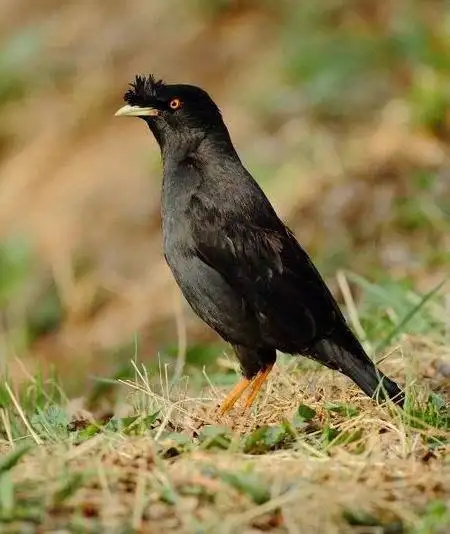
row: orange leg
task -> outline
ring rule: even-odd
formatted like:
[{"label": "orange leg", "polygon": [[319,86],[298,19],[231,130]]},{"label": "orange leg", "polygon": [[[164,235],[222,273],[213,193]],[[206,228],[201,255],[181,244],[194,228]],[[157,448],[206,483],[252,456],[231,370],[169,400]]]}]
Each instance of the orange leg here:
[{"label": "orange leg", "polygon": [[243,378],[232,390],[227,396],[223,402],[221,406],[219,411],[220,415],[227,413],[234,405],[239,399],[242,395],[247,389],[253,381],[246,378]]},{"label": "orange leg", "polygon": [[261,388],[266,380],[271,371],[273,367],[273,364],[264,369],[263,371],[259,371],[258,373],[252,382],[252,386],[251,391],[247,399],[244,407],[244,411],[251,407]]}]

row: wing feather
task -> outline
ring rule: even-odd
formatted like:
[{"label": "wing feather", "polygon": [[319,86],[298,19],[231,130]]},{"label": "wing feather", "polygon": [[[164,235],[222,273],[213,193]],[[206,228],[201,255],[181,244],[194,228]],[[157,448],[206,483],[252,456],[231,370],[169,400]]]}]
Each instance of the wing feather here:
[{"label": "wing feather", "polygon": [[[220,273],[232,288],[240,293],[259,321],[263,340],[281,350],[287,352],[301,352],[317,339],[330,332],[335,322],[337,306],[328,289],[306,253],[299,245],[290,231],[280,222],[279,227],[266,227],[239,219],[236,215],[228,218],[215,207],[208,207],[199,197],[193,197],[190,207],[191,211],[202,211],[190,218],[196,253],[200,259]],[[207,221],[201,225],[196,221]]]}]

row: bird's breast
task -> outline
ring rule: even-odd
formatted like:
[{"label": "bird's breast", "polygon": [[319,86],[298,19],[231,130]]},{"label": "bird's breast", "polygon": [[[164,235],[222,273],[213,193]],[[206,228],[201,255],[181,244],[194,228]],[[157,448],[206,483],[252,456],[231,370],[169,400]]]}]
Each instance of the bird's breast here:
[{"label": "bird's breast", "polygon": [[201,178],[197,173],[183,165],[176,165],[170,161],[165,163],[164,168],[163,182],[161,204],[164,251],[169,258],[175,255],[185,252],[190,249],[192,240],[190,232],[189,213],[189,207],[192,197],[198,188]]}]

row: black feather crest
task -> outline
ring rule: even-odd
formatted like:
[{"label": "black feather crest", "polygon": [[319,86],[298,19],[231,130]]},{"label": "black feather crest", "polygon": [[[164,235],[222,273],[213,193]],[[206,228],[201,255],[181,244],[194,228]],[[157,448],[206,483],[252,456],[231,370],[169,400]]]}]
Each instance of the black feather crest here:
[{"label": "black feather crest", "polygon": [[165,84],[161,79],[157,80],[151,73],[148,77],[137,75],[134,82],[130,84],[131,89],[126,92],[123,99],[130,105],[137,105],[142,107],[151,103],[152,100],[157,97],[158,93]]}]

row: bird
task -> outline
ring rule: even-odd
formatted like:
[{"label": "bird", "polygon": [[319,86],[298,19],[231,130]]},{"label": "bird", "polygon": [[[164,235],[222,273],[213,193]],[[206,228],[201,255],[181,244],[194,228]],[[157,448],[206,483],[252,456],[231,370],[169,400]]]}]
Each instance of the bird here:
[{"label": "bird", "polygon": [[264,192],[242,162],[235,148],[219,108],[206,91],[194,85],[167,83],[153,75],[137,75],[124,95],[125,104],[114,115],[137,117],[145,121],[160,148],[163,173],[161,203],[163,246],[165,259],[183,295],[195,313],[221,337],[232,346],[239,362],[243,376],[221,404],[220,414],[226,414],[244,396],[244,411],[251,407],[276,362],[277,351],[295,356],[305,356],[347,376],[367,395],[380,403],[390,400],[401,407],[406,399],[403,390],[376,367],[349,326],[333,295],[307,253],[298,242],[293,233],[281,220]]}]

